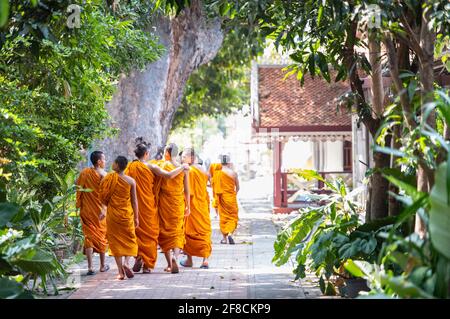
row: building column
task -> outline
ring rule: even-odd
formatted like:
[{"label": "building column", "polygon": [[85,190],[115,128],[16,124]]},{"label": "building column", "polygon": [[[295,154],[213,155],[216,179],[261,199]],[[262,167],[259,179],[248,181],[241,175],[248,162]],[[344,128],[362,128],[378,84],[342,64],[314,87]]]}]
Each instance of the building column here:
[{"label": "building column", "polygon": [[283,143],[281,141],[275,140],[273,143],[273,165],[274,187],[274,207],[282,207],[282,189],[281,185],[282,181],[281,171]]}]

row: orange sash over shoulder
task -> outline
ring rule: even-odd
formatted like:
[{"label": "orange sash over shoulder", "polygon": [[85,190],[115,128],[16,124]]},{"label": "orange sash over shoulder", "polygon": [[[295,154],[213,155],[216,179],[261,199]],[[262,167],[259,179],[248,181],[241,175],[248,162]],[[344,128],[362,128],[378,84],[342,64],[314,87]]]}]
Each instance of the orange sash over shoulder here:
[{"label": "orange sash over shoulder", "polygon": [[212,231],[211,226],[209,206],[209,199],[206,187],[207,185],[208,176],[195,166],[191,166],[189,174],[190,200],[190,215],[186,218],[185,229],[185,236],[186,242],[183,249],[188,255],[208,258],[211,253],[211,235]]},{"label": "orange sash over shoulder", "polygon": [[214,180],[216,187],[216,193],[218,200],[218,206],[220,221],[220,229],[223,234],[227,234],[231,233],[236,229],[238,221],[238,206],[235,188],[235,180],[227,174],[221,170],[217,170],[214,175]]},{"label": "orange sash over shoulder", "polygon": [[101,182],[100,191],[100,199],[107,207],[106,221],[107,225],[107,237],[109,245],[109,253],[113,256],[137,256],[138,249],[137,240],[135,233],[134,216],[130,196],[131,186],[121,177],[117,173],[113,172],[108,174]]},{"label": "orange sash over shoulder", "polygon": [[145,266],[153,269],[157,259],[157,251],[159,228],[159,221],[154,192],[153,193],[155,175],[154,175],[147,165],[139,161],[133,161],[128,166],[124,173],[136,180],[136,184],[137,198],[139,210],[139,226],[136,230],[137,241],[138,245],[138,255],[142,257]]},{"label": "orange sash over shoulder", "polygon": [[[160,230],[158,240],[161,249],[165,252],[174,248],[182,248],[184,245],[184,212],[185,208],[184,185],[184,172],[171,179],[162,179],[159,194],[159,201],[158,212],[160,223]],[[167,171],[173,171],[176,167],[167,160],[161,168]]]},{"label": "orange sash over shoulder", "polygon": [[164,160],[159,160],[153,159],[148,162],[151,164],[161,166],[164,164]]},{"label": "orange sash over shoulder", "polygon": [[218,201],[215,190],[214,179],[214,172],[217,170],[221,170],[222,166],[220,163],[211,163],[209,168],[209,172],[211,179],[211,186],[213,193],[213,199],[212,204],[213,208],[218,208]]},{"label": "orange sash over shoulder", "polygon": [[77,208],[80,208],[80,216],[82,224],[82,229],[84,236],[84,249],[89,248],[93,248],[94,252],[101,253],[105,253],[107,249],[106,228],[106,219],[100,220],[99,217],[102,206],[99,197],[99,190],[101,179],[101,177],[97,171],[93,168],[84,168],[80,174],[79,178],[77,179],[76,184],[84,189],[91,189],[91,192],[87,192],[77,191],[76,196],[76,204]]}]

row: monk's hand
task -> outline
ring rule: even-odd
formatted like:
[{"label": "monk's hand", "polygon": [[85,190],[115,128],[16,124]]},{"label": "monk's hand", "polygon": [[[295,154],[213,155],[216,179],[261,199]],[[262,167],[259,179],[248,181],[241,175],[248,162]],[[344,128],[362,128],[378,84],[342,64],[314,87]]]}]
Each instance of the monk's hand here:
[{"label": "monk's hand", "polygon": [[186,217],[190,215],[190,207],[185,207],[185,212],[184,217]]},{"label": "monk's hand", "polygon": [[138,219],[134,219],[135,224],[135,228],[138,228],[139,226],[139,220]]},{"label": "monk's hand", "polygon": [[186,171],[190,170],[189,169],[189,165],[187,164],[182,164],[183,169]]},{"label": "monk's hand", "polygon": [[99,220],[101,220],[105,218],[106,216],[106,209],[102,207],[101,212],[99,215]]}]

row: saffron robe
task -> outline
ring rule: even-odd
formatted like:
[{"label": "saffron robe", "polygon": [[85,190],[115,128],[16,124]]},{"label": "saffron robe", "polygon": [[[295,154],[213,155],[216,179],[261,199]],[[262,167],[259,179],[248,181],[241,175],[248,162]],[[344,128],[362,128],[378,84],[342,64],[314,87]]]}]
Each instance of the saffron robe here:
[{"label": "saffron robe", "polygon": [[93,248],[94,252],[101,253],[105,253],[107,250],[106,227],[106,219],[99,220],[102,206],[99,197],[99,189],[102,176],[93,168],[86,168],[82,170],[75,184],[85,189],[91,189],[91,192],[87,192],[77,191],[76,196],[76,207],[80,209],[80,216],[82,224],[82,229],[84,236],[84,249]]},{"label": "saffron robe", "polygon": [[137,199],[139,210],[139,226],[136,230],[137,241],[138,245],[138,255],[142,257],[144,265],[149,268],[154,268],[157,258],[157,252],[159,229],[159,220],[154,192],[153,192],[155,176],[145,163],[138,161],[134,161],[129,163],[124,173],[133,178],[136,182],[136,187]]},{"label": "saffron robe", "polygon": [[131,204],[131,186],[121,177],[115,172],[108,174],[102,181],[100,187],[100,201],[107,206],[106,222],[107,226],[107,237],[109,245],[109,254],[113,256],[137,256],[138,250],[137,238],[135,234],[134,213]]},{"label": "saffron robe", "polygon": [[[184,172],[171,179],[160,178],[160,187],[158,199],[159,231],[158,243],[164,253],[174,248],[183,248],[185,242],[184,233],[184,219],[185,207],[184,184]],[[169,172],[177,168],[171,162],[167,161],[160,167]]]},{"label": "saffron robe", "polygon": [[214,176],[214,172],[217,170],[220,170],[222,167],[223,166],[219,163],[211,163],[210,167],[209,168],[209,172],[211,180],[211,186],[213,193],[213,197],[212,204],[213,208],[218,208],[218,200],[216,194],[215,188],[219,186],[220,185],[214,185],[214,179],[213,181]]},{"label": "saffron robe", "polygon": [[212,231],[210,217],[209,202],[209,198],[207,190],[207,186],[208,176],[198,168],[191,165],[189,173],[190,203],[190,215],[186,217],[185,230],[185,238],[186,242],[183,249],[188,255],[208,258],[211,254],[211,237]]},{"label": "saffron robe", "polygon": [[220,228],[221,232],[225,235],[232,233],[236,229],[238,222],[238,206],[236,193],[235,188],[235,179],[224,172],[220,169],[215,171],[214,176],[214,182],[216,190],[216,194],[218,202],[218,207],[220,222]]}]

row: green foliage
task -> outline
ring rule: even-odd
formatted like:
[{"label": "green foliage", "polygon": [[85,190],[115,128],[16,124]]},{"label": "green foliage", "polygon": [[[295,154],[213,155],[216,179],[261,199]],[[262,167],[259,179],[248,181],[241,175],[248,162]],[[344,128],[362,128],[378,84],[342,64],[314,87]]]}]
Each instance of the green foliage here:
[{"label": "green foliage", "polygon": [[249,78],[251,56],[247,53],[245,42],[245,38],[240,37],[237,32],[232,31],[225,36],[224,42],[216,57],[209,63],[202,66],[191,75],[186,85],[184,95],[180,106],[177,111],[172,126],[176,128],[193,126],[199,117],[204,116],[216,117],[227,115],[247,104],[250,96],[250,87],[248,82]]},{"label": "green foliage", "polygon": [[[3,298],[23,298],[30,297],[30,293],[40,286],[46,294],[50,283],[57,294],[56,279],[65,277],[66,273],[61,262],[54,253],[62,247],[70,247],[72,240],[71,236],[79,231],[77,224],[69,221],[69,215],[75,212],[75,198],[74,173],[70,171],[64,179],[57,177],[60,182],[57,195],[50,201],[38,201],[33,194],[27,197],[17,196],[20,190],[12,189],[5,190],[3,179],[0,186],[1,200],[0,205],[2,219],[0,225],[0,280],[5,283],[5,289],[0,293]],[[32,280],[33,286],[28,285]]]},{"label": "green foliage", "polygon": [[166,14],[172,14],[179,15],[183,10],[184,9],[190,6],[191,2],[191,0],[156,0],[155,3],[155,9],[159,9],[163,10]]},{"label": "green foliage", "polygon": [[367,224],[363,225],[360,219],[361,210],[351,197],[345,184],[340,180],[330,182],[323,179],[317,172],[310,170],[294,170],[298,175],[307,180],[316,179],[323,181],[332,192],[325,200],[326,204],[319,207],[312,207],[300,210],[299,216],[293,219],[278,235],[274,244],[275,254],[273,261],[278,266],[286,264],[295,253],[296,266],[294,270],[297,279],[305,277],[307,271],[313,271],[320,279],[321,291],[326,294],[336,294],[332,281],[332,275],[347,277],[342,268],[343,263],[349,258],[367,260],[374,260],[380,248],[380,244],[376,237],[377,232],[381,231],[385,225],[392,224],[392,220],[387,220],[374,225]]},{"label": "green foliage", "polygon": [[5,278],[0,278],[0,299],[32,299],[33,297],[30,292],[25,290],[21,284],[14,280],[9,279]]},{"label": "green foliage", "polygon": [[435,297],[446,298],[449,280],[448,260],[443,259],[437,255],[430,245],[428,241],[421,240],[414,234],[405,238],[396,236],[391,237],[386,243],[386,249],[383,251],[381,264],[376,264],[365,261],[354,261],[350,260],[346,262],[345,267],[353,276],[364,278],[368,281],[371,290],[368,294],[368,297],[376,296],[382,294],[387,297],[396,298],[431,298]]},{"label": "green foliage", "polygon": [[[347,40],[347,35],[354,18],[359,12],[354,2],[342,1],[310,1],[294,1],[290,2],[278,1],[272,1],[260,16],[259,24],[262,32],[275,41],[276,46],[287,52],[291,52],[290,57],[294,61],[290,68],[291,74],[296,73],[299,80],[303,83],[305,74],[319,75],[328,81],[341,81],[346,79],[348,71],[343,60],[346,53],[343,47]],[[354,54],[359,68],[369,71],[370,67],[366,58],[362,55]],[[348,39],[356,46],[362,46],[358,38]],[[332,67],[337,73],[331,73]]]},{"label": "green foliage", "polygon": [[250,96],[250,66],[251,60],[262,53],[265,43],[265,38],[259,33],[257,23],[252,23],[248,18],[259,11],[266,1],[237,1],[232,4],[226,1],[203,1],[206,12],[212,18],[222,17],[222,28],[225,35],[223,43],[216,57],[209,63],[202,66],[190,76],[186,86],[182,102],[175,116],[173,127],[188,127],[193,125],[198,117],[205,116],[217,117],[223,115],[227,115],[247,104]]},{"label": "green foliage", "polygon": [[447,175],[447,167],[450,163],[442,163],[436,172],[436,181],[430,193],[430,205],[431,203],[429,223],[431,242],[436,249],[445,257],[450,260],[450,232],[448,228],[450,224],[450,197],[448,191],[450,176]]},{"label": "green foliage", "polygon": [[[205,0],[201,2],[206,13],[212,19],[220,18],[222,22],[222,29],[225,35],[223,44],[216,57],[209,63],[202,66],[190,76],[186,86],[182,102],[174,118],[173,127],[192,127],[198,118],[205,115],[215,117],[229,114],[248,103],[250,89],[248,81],[250,72],[250,64],[251,60],[262,53],[265,45],[265,35],[260,32],[257,21],[259,12],[273,1],[265,0],[239,1]],[[170,8],[178,13],[191,2],[189,1],[169,1],[158,1],[159,6]]]},{"label": "green foliage", "polygon": [[27,184],[34,179],[39,194],[42,198],[55,192],[52,171],[64,176],[80,159],[79,150],[88,148],[93,140],[114,133],[109,124],[105,104],[112,96],[115,84],[121,72],[128,72],[133,68],[143,68],[146,63],[156,60],[163,51],[153,35],[140,29],[144,22],[140,17],[143,2],[133,11],[131,5],[137,5],[138,1],[123,4],[117,12],[112,12],[103,1],[86,1],[82,6],[80,28],[69,29],[66,25],[68,0],[40,1],[38,6],[34,7],[28,2],[10,1],[10,19],[0,32],[0,128],[1,132],[0,147],[0,157],[10,160],[3,168],[12,173],[11,182],[18,181]]},{"label": "green foliage", "polygon": [[1,0],[0,3],[0,27],[4,26],[6,23],[8,19],[9,11],[9,0]]},{"label": "green foliage", "polygon": [[[111,99],[119,76],[135,69],[141,69],[150,62],[154,61],[162,54],[163,49],[151,33],[143,30],[152,17],[149,13],[154,9],[152,2],[131,0],[112,8],[110,2],[95,0],[84,1],[81,5],[80,28],[69,28],[66,24],[68,16],[67,8],[72,2],[67,0],[43,1],[9,1],[8,12],[4,11],[4,2],[0,2],[1,10],[0,21],[3,26],[0,30],[0,249],[0,277],[2,289],[0,293],[1,298],[26,298],[40,287],[46,294],[50,284],[57,294],[56,280],[65,276],[61,252],[76,253],[82,236],[80,221],[75,209],[74,168],[80,159],[80,150],[87,149],[94,139],[105,137],[115,132],[108,123],[108,116],[104,105]],[[5,20],[5,14],[10,18]]]},{"label": "green foliage", "polygon": [[[376,265],[373,265],[365,261],[358,261],[348,260],[345,264],[345,268],[356,277],[365,278],[373,289],[368,296],[371,297],[377,297],[381,295],[384,298],[394,297],[411,298],[432,298],[433,296],[423,290],[411,281],[408,280],[401,276],[396,276],[390,271],[386,271]],[[422,274],[417,276],[424,275]]]},{"label": "green foliage", "polygon": [[[450,279],[450,262],[448,256],[450,250],[448,233],[448,217],[450,210],[448,206],[448,195],[446,186],[447,178],[447,163],[443,163],[436,172],[435,179],[435,184],[429,195],[417,191],[415,187],[390,175],[385,175],[388,179],[401,189],[404,193],[396,197],[406,206],[391,230],[379,232],[379,237],[383,239],[383,245],[377,260],[354,261],[350,260],[345,263],[345,267],[352,275],[367,279],[371,289],[367,297],[376,297],[380,295],[396,298],[448,298]],[[427,239],[421,239],[416,233],[405,237],[393,232],[417,212],[418,212],[427,225]]]}]

